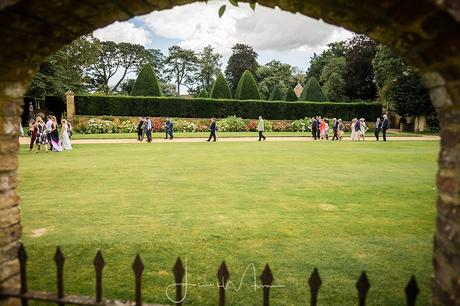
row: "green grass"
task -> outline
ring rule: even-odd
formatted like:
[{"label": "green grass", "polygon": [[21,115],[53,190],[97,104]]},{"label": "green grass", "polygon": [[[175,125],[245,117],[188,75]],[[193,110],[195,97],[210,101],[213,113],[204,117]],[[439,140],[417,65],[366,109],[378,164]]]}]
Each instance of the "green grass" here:
[{"label": "green grass", "polygon": [[[137,139],[137,133],[125,133],[103,134],[84,134],[74,133],[72,139]],[[306,132],[266,132],[265,135],[271,137],[271,136],[284,137],[310,137],[311,134]],[[218,137],[224,138],[233,137],[257,137],[257,132],[218,132]],[[174,133],[174,137],[179,138],[207,138],[210,134],[207,132],[183,133]],[[386,134],[391,137],[419,137],[425,134],[420,133],[414,133],[406,132],[400,133],[390,132]],[[153,138],[158,139],[165,137],[165,133],[153,133]],[[366,136],[373,139],[374,137],[372,132],[368,132]],[[349,137],[351,133],[345,133],[345,137]],[[332,132],[329,136],[332,137]]]},{"label": "green grass", "polygon": [[[143,295],[146,302],[168,303],[164,290],[173,280],[171,269],[178,255],[188,263],[188,283],[215,283],[218,265],[225,259],[230,271],[230,279],[238,284],[246,267],[251,263],[255,265],[257,278],[266,263],[270,263],[275,279],[274,285],[287,286],[272,289],[273,305],[306,305],[309,298],[307,280],[313,268],[318,267],[323,280],[319,305],[357,305],[355,283],[362,270],[366,270],[372,286],[368,297],[369,305],[404,305],[403,289],[412,273],[416,275],[421,291],[417,305],[429,305],[432,241],[434,231],[436,158],[439,147],[437,142],[342,143],[324,142],[253,142],[249,143],[182,143],[99,145],[76,145],[72,152],[32,154],[21,147],[19,174],[19,192],[22,198],[23,238],[29,257],[28,273],[32,290],[55,290],[54,247],[60,245],[65,255],[65,292],[93,295],[94,287],[93,257],[98,249],[102,250],[106,263],[104,274],[104,296],[133,300],[133,279],[131,265],[136,253],[140,253],[145,265],[143,280]],[[262,291],[251,288],[252,274],[247,275],[239,292],[229,291],[228,305],[260,305]],[[217,305],[217,288],[189,287],[184,305]],[[31,234],[38,229],[47,229],[43,236],[35,237]]]}]

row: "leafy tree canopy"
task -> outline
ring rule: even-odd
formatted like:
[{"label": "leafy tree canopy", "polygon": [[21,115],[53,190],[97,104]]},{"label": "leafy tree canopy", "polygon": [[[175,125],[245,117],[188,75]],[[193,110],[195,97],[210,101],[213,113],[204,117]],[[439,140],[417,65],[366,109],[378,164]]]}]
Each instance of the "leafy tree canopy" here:
[{"label": "leafy tree canopy", "polygon": [[244,71],[248,70],[253,73],[255,73],[257,69],[258,65],[257,60],[258,55],[251,46],[243,44],[237,44],[232,47],[233,52],[228,61],[227,68],[226,66],[225,74],[229,82],[231,90],[235,93],[239,81],[244,72]]}]

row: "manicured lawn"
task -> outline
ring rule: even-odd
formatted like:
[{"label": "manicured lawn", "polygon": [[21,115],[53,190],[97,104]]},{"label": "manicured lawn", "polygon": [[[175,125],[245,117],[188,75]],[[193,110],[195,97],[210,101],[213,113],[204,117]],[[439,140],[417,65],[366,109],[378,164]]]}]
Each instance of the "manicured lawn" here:
[{"label": "manicured lawn", "polygon": [[[174,281],[171,270],[177,256],[188,262],[188,283],[215,284],[218,265],[225,259],[230,271],[230,279],[238,284],[248,264],[255,264],[257,279],[266,263],[270,263],[275,278],[274,285],[286,286],[272,289],[273,305],[307,305],[309,298],[307,280],[313,268],[318,267],[323,280],[319,305],[357,305],[355,283],[362,270],[366,270],[371,282],[368,305],[405,305],[403,289],[412,273],[416,275],[422,292],[417,305],[429,305],[432,242],[436,199],[435,179],[438,142],[424,142],[354,143],[313,142],[187,143],[97,145],[77,145],[72,152],[32,154],[21,147],[19,174],[19,192],[22,198],[23,238],[29,257],[30,290],[55,290],[54,247],[60,245],[66,257],[65,268],[65,292],[92,295],[94,291],[93,257],[98,249],[102,250],[106,263],[104,274],[104,296],[133,300],[134,285],[131,265],[136,253],[140,253],[145,265],[143,280],[143,295],[146,302],[171,304],[165,296],[165,288]],[[229,292],[228,305],[260,305],[262,290],[251,287],[254,281],[252,271],[244,278],[241,290]],[[184,305],[216,305],[218,296],[216,287],[189,287]]]},{"label": "manicured lawn", "polygon": [[[102,134],[82,134],[74,133],[73,139],[136,139],[138,134],[132,133],[124,133]],[[291,137],[310,137],[310,132],[265,132],[266,136]],[[257,132],[218,132],[218,137],[224,138],[229,137],[257,137]],[[197,132],[193,133],[174,133],[174,137],[179,138],[207,138],[210,134],[207,132]],[[397,136],[404,137],[419,137],[425,134],[419,133],[412,133],[408,132],[400,133],[390,132],[386,134],[393,137]],[[165,137],[165,133],[153,133],[153,138],[159,139]],[[373,139],[374,137],[372,132],[368,132],[366,136]],[[345,136],[349,137],[351,133],[346,133]],[[332,133],[330,133],[330,137],[332,137]]]}]

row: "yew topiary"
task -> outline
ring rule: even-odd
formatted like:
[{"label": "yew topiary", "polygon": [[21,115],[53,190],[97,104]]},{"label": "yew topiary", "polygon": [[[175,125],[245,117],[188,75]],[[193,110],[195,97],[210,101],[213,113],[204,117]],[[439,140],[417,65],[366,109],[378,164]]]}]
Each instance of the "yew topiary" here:
[{"label": "yew topiary", "polygon": [[328,102],[328,100],[321,88],[317,80],[313,77],[311,77],[306,84],[299,99],[299,101],[321,102]]},{"label": "yew topiary", "polygon": [[238,83],[238,84],[235,97],[237,100],[260,100],[260,94],[255,80],[252,74],[249,70],[246,70],[241,77]]},{"label": "yew topiary", "polygon": [[218,73],[218,74],[215,81],[211,91],[210,98],[215,99],[232,99],[232,97],[227,80],[225,78],[222,73]]},{"label": "yew topiary", "polygon": [[157,78],[154,72],[152,67],[149,65],[145,65],[140,71],[135,83],[131,92],[131,96],[161,96],[162,92]]}]

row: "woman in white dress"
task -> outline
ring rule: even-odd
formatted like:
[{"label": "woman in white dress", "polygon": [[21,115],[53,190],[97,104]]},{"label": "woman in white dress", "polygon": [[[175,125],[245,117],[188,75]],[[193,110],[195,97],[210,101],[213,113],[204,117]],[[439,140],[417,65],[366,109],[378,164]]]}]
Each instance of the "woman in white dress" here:
[{"label": "woman in white dress", "polygon": [[69,128],[67,120],[63,119],[61,121],[61,136],[60,140],[62,145],[62,148],[65,150],[71,150],[72,148],[69,135]]},{"label": "woman in white dress", "polygon": [[353,120],[352,118],[351,129],[351,139],[352,141],[356,140],[356,134],[355,127],[357,119],[355,117]]},{"label": "woman in white dress", "polygon": [[362,118],[358,121],[360,121],[360,129],[361,129],[359,137],[364,141],[365,139],[365,134],[368,129],[367,124],[366,126],[365,120],[366,119]]}]

